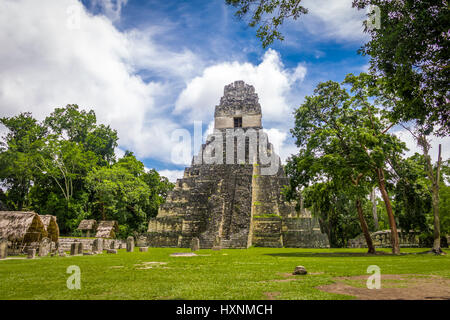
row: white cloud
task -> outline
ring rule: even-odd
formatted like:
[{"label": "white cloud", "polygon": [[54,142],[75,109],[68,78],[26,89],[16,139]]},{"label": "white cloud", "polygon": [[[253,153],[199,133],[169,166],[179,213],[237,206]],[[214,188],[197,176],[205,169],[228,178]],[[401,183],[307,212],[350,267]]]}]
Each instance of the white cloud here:
[{"label": "white cloud", "polygon": [[[214,120],[209,123],[207,128],[203,135],[203,140],[201,141],[206,142],[207,138],[210,134],[213,134],[214,130]],[[198,152],[200,150],[194,150],[194,152]]]},{"label": "white cloud", "polygon": [[334,39],[341,41],[357,41],[366,39],[367,35],[363,33],[363,21],[366,20],[366,11],[352,8],[352,0],[303,0],[301,5],[309,9],[309,13],[303,16],[294,23],[295,26],[300,25],[305,28],[311,33],[321,38]]},{"label": "white cloud", "polygon": [[[295,68],[289,69],[282,64],[280,55],[274,50],[267,50],[260,64],[254,65],[250,63],[226,62],[213,65],[204,69],[201,75],[188,81],[186,87],[177,98],[174,114],[183,114],[187,123],[194,121],[209,122],[208,128],[204,135],[204,140],[208,133],[212,133],[214,123],[213,118],[215,106],[220,102],[220,98],[223,94],[224,86],[237,80],[242,80],[254,86],[262,108],[263,122],[271,124],[266,131],[269,136],[269,140],[274,146],[276,153],[280,155],[283,163],[292,153],[296,152],[296,147],[288,138],[293,106],[290,102],[294,92],[306,76],[307,70],[303,64],[298,64]],[[194,154],[199,150],[193,150]]]},{"label": "white cloud", "polygon": [[258,94],[264,119],[275,122],[284,122],[287,115],[290,115],[292,108],[288,103],[290,91],[295,83],[303,80],[307,72],[306,67],[300,64],[293,70],[285,68],[281,61],[280,55],[274,50],[269,49],[265,54],[262,61],[259,65],[254,65],[250,63],[228,62],[219,63],[204,69],[202,75],[188,81],[186,87],[180,95],[177,100],[175,108],[175,114],[184,114],[188,121],[198,120],[201,121],[209,121],[213,118],[214,107],[218,104],[223,93],[224,86],[238,80],[243,80],[248,84],[253,85]]},{"label": "white cloud", "polygon": [[157,44],[154,40],[159,37],[164,37],[167,33],[172,31],[173,28],[149,27],[143,30],[132,30],[127,33],[128,41],[128,48],[132,53],[132,60],[133,66],[137,69],[143,69],[152,70],[153,73],[166,76],[169,75],[178,77],[184,79],[188,79],[198,74],[198,70],[203,69],[203,62],[191,51],[185,48],[180,52],[174,52],[167,49],[163,46]]},{"label": "white cloud", "polygon": [[285,164],[287,159],[293,154],[298,154],[298,149],[292,139],[290,139],[290,133],[283,130],[287,129],[281,129],[271,128],[269,129],[265,129],[265,131],[268,135],[269,141],[273,144],[275,152],[279,155],[283,164]]},{"label": "white cloud", "polygon": [[267,133],[269,141],[271,142],[274,148],[274,151],[279,155],[280,155],[280,151],[287,136],[287,133],[275,128],[270,128],[272,129],[265,129],[264,131]]},{"label": "white cloud", "polygon": [[[120,148],[132,150],[139,157],[151,157],[162,160],[170,159],[170,136],[172,131],[178,127],[167,115],[167,110],[156,101],[170,94],[169,83],[155,82],[146,83],[135,72],[140,68],[147,68],[156,74],[174,74],[173,70],[187,71],[185,65],[195,65],[195,57],[187,51],[177,53],[157,44],[150,35],[141,35],[136,29],[126,33],[118,31],[106,16],[94,16],[86,11],[83,5],[78,0],[2,0],[0,4],[0,41],[2,48],[0,52],[0,116],[11,116],[23,111],[31,111],[36,118],[41,120],[55,108],[71,103],[76,103],[81,107],[95,110],[99,122],[108,124],[118,131]],[[121,7],[126,1],[118,1],[116,9]],[[103,5],[107,7],[111,1],[102,1]],[[72,21],[78,21],[79,25],[74,25]]]},{"label": "white cloud", "polygon": [[182,178],[184,174],[184,170],[170,170],[164,169],[166,170],[160,170],[159,173],[162,176],[167,177],[170,182],[176,182],[176,180]]}]

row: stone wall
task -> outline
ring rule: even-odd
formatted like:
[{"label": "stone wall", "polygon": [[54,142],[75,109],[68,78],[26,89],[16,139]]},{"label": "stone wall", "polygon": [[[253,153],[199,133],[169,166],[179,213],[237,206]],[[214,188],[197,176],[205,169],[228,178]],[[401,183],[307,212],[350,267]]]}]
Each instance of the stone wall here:
[{"label": "stone wall", "polygon": [[[371,233],[371,237],[376,248],[382,248],[391,247],[391,230],[384,230]],[[402,230],[398,230],[399,237],[400,247],[419,247],[419,242],[418,233],[413,231],[407,232],[403,232]],[[367,244],[363,233],[354,239],[349,240],[348,247],[353,248],[367,248]]]},{"label": "stone wall", "polygon": [[297,218],[269,217],[255,217],[253,220],[253,238],[252,242],[255,247],[283,247],[306,248],[324,248],[329,247],[329,242],[327,236],[321,232],[318,220],[314,218],[301,217]]},{"label": "stone wall", "polygon": [[252,241],[252,245],[256,247],[277,247],[275,248],[283,247],[282,230],[282,221],[281,217],[277,217],[259,218],[255,217],[253,220]]},{"label": "stone wall", "polygon": [[189,247],[193,237],[199,237],[201,248],[212,247],[215,237],[219,235],[222,241],[222,247],[247,247],[248,235],[250,225],[252,165],[195,165],[186,169],[184,178],[178,180],[174,189],[169,195],[165,203],[161,205],[158,216],[150,221],[147,237],[150,246],[167,247]]},{"label": "stone wall", "polygon": [[324,248],[329,247],[329,243],[327,235],[321,232],[319,222],[317,218],[303,217],[299,217],[297,218],[283,218],[282,222],[283,222],[282,228],[283,242],[284,247],[292,247],[315,248]]},{"label": "stone wall", "polygon": [[[83,249],[88,250],[92,249],[93,242],[95,239],[72,238],[61,238],[60,236],[59,240],[60,248],[65,251],[70,251],[71,245],[71,244],[75,242],[79,242],[83,243]],[[126,248],[126,241],[124,240],[112,239],[103,239],[104,241],[103,248],[106,249],[113,249]],[[111,246],[114,245],[114,247]]]}]

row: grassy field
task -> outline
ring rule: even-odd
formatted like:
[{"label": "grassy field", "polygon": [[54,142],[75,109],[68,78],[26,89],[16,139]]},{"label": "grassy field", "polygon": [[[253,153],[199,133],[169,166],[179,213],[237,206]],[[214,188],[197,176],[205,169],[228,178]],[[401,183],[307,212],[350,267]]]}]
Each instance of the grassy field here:
[{"label": "grassy field", "polygon": [[[247,250],[199,250],[196,257],[169,257],[172,252],[190,252],[190,249],[168,248],[151,248],[145,253],[140,252],[128,253],[121,249],[117,254],[103,254],[94,256],[52,257],[38,258],[34,260],[20,259],[0,260],[0,299],[248,299],[267,299],[267,293],[277,292],[276,299],[349,299],[353,297],[322,292],[314,287],[333,283],[333,277],[342,276],[370,275],[366,273],[368,265],[379,265],[382,274],[416,274],[437,275],[450,279],[450,256],[436,256],[425,254],[411,254],[425,251],[422,249],[402,249],[402,253],[409,253],[401,256],[383,255],[367,256],[364,249],[291,249],[251,248]],[[69,290],[66,285],[67,278],[71,275],[66,273],[67,267],[77,265],[81,270],[81,290]],[[310,274],[298,277],[297,281],[285,281],[297,265],[304,265]],[[389,248],[381,250],[389,253]]]}]

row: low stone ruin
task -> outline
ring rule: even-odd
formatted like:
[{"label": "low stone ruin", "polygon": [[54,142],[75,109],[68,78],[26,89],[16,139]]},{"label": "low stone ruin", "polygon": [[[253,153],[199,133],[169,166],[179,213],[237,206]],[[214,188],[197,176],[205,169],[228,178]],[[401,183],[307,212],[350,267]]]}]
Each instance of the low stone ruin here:
[{"label": "low stone ruin", "polygon": [[[391,247],[391,230],[384,230],[371,233],[371,236],[373,243],[376,248],[387,248]],[[398,231],[400,247],[419,247],[419,242],[418,233],[413,231],[406,232],[399,229]],[[357,237],[348,241],[348,248],[367,248],[367,244],[363,233]]]}]

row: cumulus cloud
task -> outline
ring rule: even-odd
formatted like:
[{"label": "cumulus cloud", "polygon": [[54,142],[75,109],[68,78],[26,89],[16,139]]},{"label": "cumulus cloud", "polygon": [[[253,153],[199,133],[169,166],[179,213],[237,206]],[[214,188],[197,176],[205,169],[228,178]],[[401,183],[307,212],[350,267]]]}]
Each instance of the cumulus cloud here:
[{"label": "cumulus cloud", "polygon": [[184,174],[184,170],[160,170],[159,173],[162,176],[167,177],[170,182],[176,182],[177,179],[182,178]]},{"label": "cumulus cloud", "polygon": [[132,30],[127,32],[128,44],[128,48],[132,54],[131,61],[135,69],[141,69],[152,70],[153,74],[157,74],[161,76],[174,76],[186,80],[191,78],[196,75],[204,66],[200,58],[191,51],[185,48],[178,52],[171,51],[161,45],[155,43],[154,38],[163,37],[166,33],[171,31],[171,27],[164,28],[152,26],[142,30]]},{"label": "cumulus cloud", "polygon": [[[150,35],[140,35],[139,31],[119,32],[107,17],[88,13],[82,3],[76,0],[5,0],[0,2],[0,42],[2,46],[0,53],[0,116],[11,116],[23,111],[31,111],[35,117],[41,120],[55,108],[71,103],[77,103],[81,107],[95,110],[99,122],[108,124],[118,131],[120,148],[133,150],[139,157],[151,157],[162,160],[168,160],[170,156],[170,133],[179,126],[166,115],[167,110],[158,103],[170,91],[166,82],[146,82],[136,73],[141,68],[153,68],[152,72],[172,74],[172,70],[195,63],[193,56],[187,50],[179,53],[157,45]],[[122,6],[126,1],[116,1],[117,8]],[[102,1],[103,5],[107,6],[112,1]]]},{"label": "cumulus cloud", "polygon": [[307,71],[306,67],[300,64],[292,70],[285,68],[281,60],[279,53],[270,49],[264,54],[261,64],[255,65],[250,63],[228,62],[219,63],[208,67],[204,69],[202,74],[187,82],[186,88],[182,91],[176,102],[174,113],[184,115],[188,121],[209,121],[213,117],[214,107],[218,104],[223,93],[224,86],[238,80],[243,80],[247,83],[253,85],[258,94],[263,114],[263,119],[267,119],[273,122],[284,122],[291,109],[288,103],[288,96],[293,85],[297,82],[301,82],[306,75]]}]

